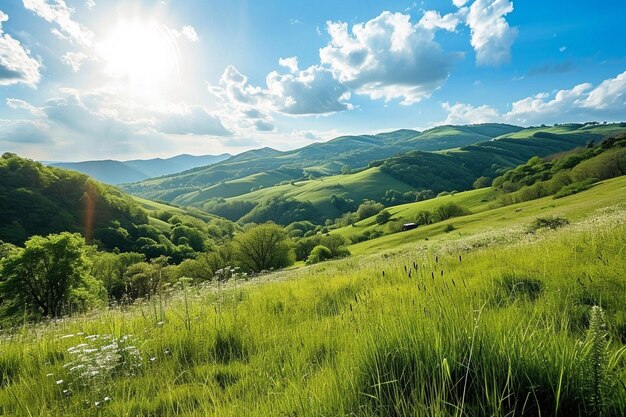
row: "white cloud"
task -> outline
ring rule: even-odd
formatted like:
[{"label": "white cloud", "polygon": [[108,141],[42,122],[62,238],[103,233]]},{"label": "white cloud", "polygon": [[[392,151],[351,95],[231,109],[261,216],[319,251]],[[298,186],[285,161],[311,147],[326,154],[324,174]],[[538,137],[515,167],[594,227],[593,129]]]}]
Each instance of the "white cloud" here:
[{"label": "white cloud", "polygon": [[568,122],[582,122],[594,120],[605,121],[624,121],[626,116],[626,71],[613,78],[607,79],[595,87],[590,83],[581,83],[570,89],[559,90],[554,93],[540,93],[513,102],[509,111],[505,113],[500,113],[492,107],[487,105],[477,106],[461,103],[454,104],[442,103],[443,107],[448,113],[445,123],[459,124],[472,123],[495,122],[499,121],[524,125],[563,123]]},{"label": "white cloud", "polygon": [[94,34],[87,28],[81,24],[73,20],[72,17],[74,10],[66,5],[65,0],[56,0],[52,3],[47,0],[23,0],[24,7],[50,23],[55,23],[60,29],[60,33],[79,43],[84,46],[91,46],[93,42]]},{"label": "white cloud", "polygon": [[467,3],[468,0],[452,0],[452,1],[455,6],[459,8],[463,6]]},{"label": "white cloud", "polygon": [[591,83],[584,83],[576,86],[568,90],[558,90],[552,99],[550,94],[539,94],[533,97],[528,97],[512,103],[512,108],[505,116],[507,119],[526,124],[536,123],[557,118],[560,121],[571,116],[572,113],[576,113],[580,107],[580,103],[589,93],[592,88]]},{"label": "white cloud", "polygon": [[327,22],[327,29],[332,38],[330,44],[320,50],[321,63],[330,68],[337,79],[357,93],[366,95],[373,99],[401,99],[403,104],[411,104],[428,97],[446,81],[453,63],[459,58],[460,54],[450,54],[443,52],[439,44],[434,41],[434,31],[426,29],[423,25],[410,23],[410,15],[398,13],[383,12],[381,15],[367,22],[354,25],[349,32],[347,23],[337,22]]},{"label": "white cloud", "polygon": [[623,118],[626,118],[626,71],[613,78],[605,80],[597,87],[591,91],[582,103],[582,107],[589,109],[602,110],[609,110],[622,113]]},{"label": "white cloud", "polygon": [[459,103],[452,105],[446,102],[442,104],[443,109],[449,113],[444,123],[456,125],[473,124],[492,122],[495,122],[501,119],[501,117],[496,109],[487,105],[478,106],[476,107],[469,104]]},{"label": "white cloud", "polygon": [[296,72],[299,70],[298,65],[298,58],[295,56],[291,57],[285,58],[279,58],[279,65],[283,67],[287,68],[292,72]]},{"label": "white cloud", "polygon": [[281,74],[275,71],[267,75],[265,88],[250,85],[247,77],[242,74],[233,66],[228,66],[220,79],[219,86],[208,86],[210,92],[219,97],[230,106],[241,112],[246,111],[252,108],[266,112],[272,111],[285,114],[296,115],[327,114],[348,109],[350,106],[347,102],[350,96],[348,89],[338,82],[330,71],[320,66],[312,66],[307,69],[287,74]]},{"label": "white cloud", "polygon": [[195,42],[199,41],[199,37],[194,27],[189,25],[184,25],[180,31],[174,31],[175,34],[179,36],[183,36],[184,37],[191,42]]},{"label": "white cloud", "polygon": [[39,108],[21,99],[7,98],[6,101],[7,106],[13,109],[18,109],[25,110],[35,116],[42,116],[44,115],[43,111]]},{"label": "white cloud", "polygon": [[479,65],[498,65],[510,61],[511,55],[511,47],[517,35],[517,29],[510,27],[504,16],[513,11],[513,3],[508,0],[477,0],[469,6],[469,10],[461,9],[460,13],[466,13],[466,24],[470,27],[471,33],[471,44],[476,53],[476,60]]},{"label": "white cloud", "polygon": [[86,0],[85,4],[88,9],[90,10],[94,7],[96,6],[96,2],[93,0]]},{"label": "white cloud", "polygon": [[23,46],[19,41],[13,38],[8,34],[3,33],[2,23],[9,19],[8,15],[0,10],[0,85],[8,85],[20,83],[26,84],[34,88],[41,78],[40,69],[42,64],[32,57],[30,51]]},{"label": "white cloud", "polygon": [[70,66],[74,72],[78,72],[84,62],[88,57],[87,55],[81,52],[68,52],[62,56],[61,59],[62,62]]},{"label": "white cloud", "polygon": [[456,30],[456,28],[460,22],[459,14],[453,13],[447,14],[442,17],[438,11],[430,10],[425,12],[418,24],[428,30],[438,29],[437,28],[446,30],[452,32]]},{"label": "white cloud", "polygon": [[350,94],[347,88],[336,80],[328,69],[318,66],[312,66],[304,70],[288,74],[279,74],[276,70],[267,75],[266,81],[268,88],[268,93],[274,107],[278,112],[295,115],[327,114],[345,110],[351,107],[347,102],[350,98]]}]

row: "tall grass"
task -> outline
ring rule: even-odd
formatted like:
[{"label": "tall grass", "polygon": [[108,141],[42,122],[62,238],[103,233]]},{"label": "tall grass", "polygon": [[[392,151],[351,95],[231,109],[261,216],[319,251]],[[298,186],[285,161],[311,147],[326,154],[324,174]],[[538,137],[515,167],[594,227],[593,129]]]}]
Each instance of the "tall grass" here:
[{"label": "tall grass", "polygon": [[555,231],[542,231],[516,242],[474,244],[461,241],[448,244],[346,259],[268,276],[261,281],[233,282],[219,289],[187,287],[145,304],[4,331],[0,340],[0,415],[23,416],[464,416],[623,416],[626,409],[626,369],[622,331],[626,308],[626,226],[619,215],[609,220],[574,224]]}]

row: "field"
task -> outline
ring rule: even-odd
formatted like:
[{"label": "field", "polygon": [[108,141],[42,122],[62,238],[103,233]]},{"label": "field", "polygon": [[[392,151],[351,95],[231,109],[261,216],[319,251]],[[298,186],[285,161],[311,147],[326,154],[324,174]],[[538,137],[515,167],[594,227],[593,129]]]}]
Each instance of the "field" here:
[{"label": "field", "polygon": [[[615,204],[626,204],[626,195],[623,191],[626,187],[626,176],[600,182],[589,191],[558,199],[547,197],[527,202],[502,207],[495,198],[494,192],[489,188],[464,192],[415,203],[406,204],[388,208],[393,220],[403,223],[413,222],[418,212],[423,210],[431,211],[438,206],[447,202],[454,202],[471,210],[471,215],[454,218],[448,220],[405,232],[392,234],[351,246],[350,250],[354,253],[378,251],[429,238],[448,240],[484,232],[486,230],[500,230],[519,227],[528,224],[534,217],[556,215],[563,215],[569,219],[576,219],[587,216],[592,211]],[[351,238],[366,231],[375,231],[385,232],[387,225],[377,225],[374,216],[356,223],[355,225],[337,229],[331,232]],[[452,233],[443,233],[444,228],[451,223],[455,229]]]},{"label": "field", "polygon": [[[484,189],[446,198],[465,199],[477,214],[450,220],[457,230],[443,234],[443,223],[404,233],[397,233],[349,247],[355,255],[342,260],[230,282],[221,286],[187,287],[184,280],[178,288],[133,306],[124,306],[62,320],[6,330],[0,339],[0,414],[16,416],[70,415],[75,416],[452,416],[592,415],[623,416],[626,409],[626,255],[626,209],[624,177],[601,183],[590,190],[560,200],[545,199],[481,212]],[[563,214],[573,223],[558,230],[526,231],[535,216]],[[393,214],[398,216],[414,208],[399,206]]]}]

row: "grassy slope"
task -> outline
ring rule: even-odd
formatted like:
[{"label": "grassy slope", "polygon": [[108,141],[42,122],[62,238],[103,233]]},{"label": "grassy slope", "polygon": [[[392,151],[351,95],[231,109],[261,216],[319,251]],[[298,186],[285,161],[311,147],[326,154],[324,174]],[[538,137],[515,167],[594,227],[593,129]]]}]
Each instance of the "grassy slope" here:
[{"label": "grassy slope", "polygon": [[[477,218],[443,240],[416,241],[380,239],[384,249],[369,248],[373,253],[263,277],[214,289],[196,289],[127,309],[113,310],[16,331],[0,339],[2,379],[0,415],[27,415],[118,416],[122,415],[195,416],[413,416],[417,415],[448,416],[523,415],[579,416],[592,409],[587,348],[583,342],[590,305],[603,304],[609,333],[614,336],[626,312],[626,259],[622,254],[626,232],[624,178],[608,181],[583,193],[557,201],[543,200],[505,208],[511,212]],[[617,381],[626,382],[626,367],[616,351],[623,343],[614,338],[606,351],[612,367],[603,371],[609,384],[603,390],[604,416],[621,416],[626,408],[626,394]],[[559,231],[527,235],[510,226],[523,226],[537,213],[548,213],[557,209],[575,218],[591,217]],[[113,375],[106,367],[93,377],[71,368],[82,363],[92,370],[101,352],[112,352],[124,359]],[[505,286],[516,280],[536,280],[538,286]],[[622,210],[598,212],[596,208],[618,204]],[[469,232],[492,233],[478,242]],[[414,262],[419,262],[419,270],[408,276]]]},{"label": "grassy slope", "polygon": [[[322,175],[338,174],[344,165],[354,169],[365,167],[372,161],[413,150],[434,151],[463,146],[486,140],[506,132],[515,132],[522,128],[509,125],[486,124],[465,126],[440,126],[424,132],[402,130],[374,135],[345,136],[321,143],[315,143],[299,149],[283,152],[265,148],[247,152],[211,166],[191,170],[181,173],[131,184],[123,185],[126,191],[143,197],[168,201],[178,198],[190,199],[184,195],[197,192],[223,181],[228,181],[278,169],[303,169],[307,174]],[[290,179],[298,179],[302,176],[298,174]]]},{"label": "grassy slope", "polygon": [[173,201],[178,204],[187,205],[204,202],[213,198],[227,198],[245,194],[251,192],[251,188],[266,187],[271,187],[283,181],[290,180],[296,177],[295,170],[272,170],[272,171],[255,174],[242,178],[217,184],[203,189],[179,196]]},{"label": "grassy slope", "polygon": [[412,187],[382,172],[376,167],[353,174],[331,176],[318,179],[298,182],[291,184],[282,185],[260,190],[232,198],[233,201],[239,200],[260,202],[275,196],[279,196],[296,199],[303,202],[310,201],[319,211],[323,215],[331,218],[340,216],[342,214],[330,204],[330,196],[335,195],[352,199],[358,203],[365,199],[381,200],[387,190],[392,189],[402,192],[413,190]]},{"label": "grassy slope", "polygon": [[[613,205],[626,204],[626,176],[600,182],[590,190],[559,199],[553,199],[552,196],[513,205],[491,209],[491,203],[481,203],[478,199],[491,193],[490,189],[477,190],[408,205],[394,207],[390,211],[401,218],[404,213],[414,213],[423,209],[431,209],[445,201],[455,201],[471,209],[475,214],[450,219],[446,221],[404,232],[400,232],[350,246],[351,253],[367,253],[390,249],[401,245],[422,244],[425,238],[439,240],[453,240],[463,236],[475,235],[488,230],[504,230],[530,223],[534,218],[552,215],[562,215],[570,219],[577,220],[595,210]],[[359,229],[364,230],[374,228],[375,220],[372,218],[363,220]],[[348,227],[334,231],[348,237],[355,232]],[[447,224],[453,224],[456,230],[447,234],[442,232]]]}]

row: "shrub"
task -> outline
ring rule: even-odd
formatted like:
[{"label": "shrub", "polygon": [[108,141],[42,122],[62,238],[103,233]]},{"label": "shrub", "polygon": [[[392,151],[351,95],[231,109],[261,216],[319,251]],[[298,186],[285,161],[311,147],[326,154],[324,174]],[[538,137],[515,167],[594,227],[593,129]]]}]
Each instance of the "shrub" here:
[{"label": "shrub", "polygon": [[555,194],[553,198],[556,199],[564,197],[575,194],[589,189],[599,180],[596,178],[592,178],[587,180],[574,183],[563,187]]},{"label": "shrub", "polygon": [[545,217],[541,217],[537,218],[533,221],[529,227],[529,231],[532,232],[542,229],[550,229],[555,230],[559,228],[563,227],[569,224],[569,220],[564,217],[560,216],[549,216]]},{"label": "shrub", "polygon": [[313,264],[321,262],[332,258],[332,254],[330,250],[326,247],[321,245],[317,245],[311,252],[311,253],[307,259],[306,264]]},{"label": "shrub", "polygon": [[381,225],[386,223],[387,222],[388,222],[391,217],[391,215],[388,210],[381,210],[376,217],[376,222]]},{"label": "shrub", "polygon": [[433,214],[435,219],[438,221],[443,221],[451,218],[465,215],[470,214],[470,211],[464,207],[456,203],[452,202],[448,202],[441,205],[435,209]]}]

